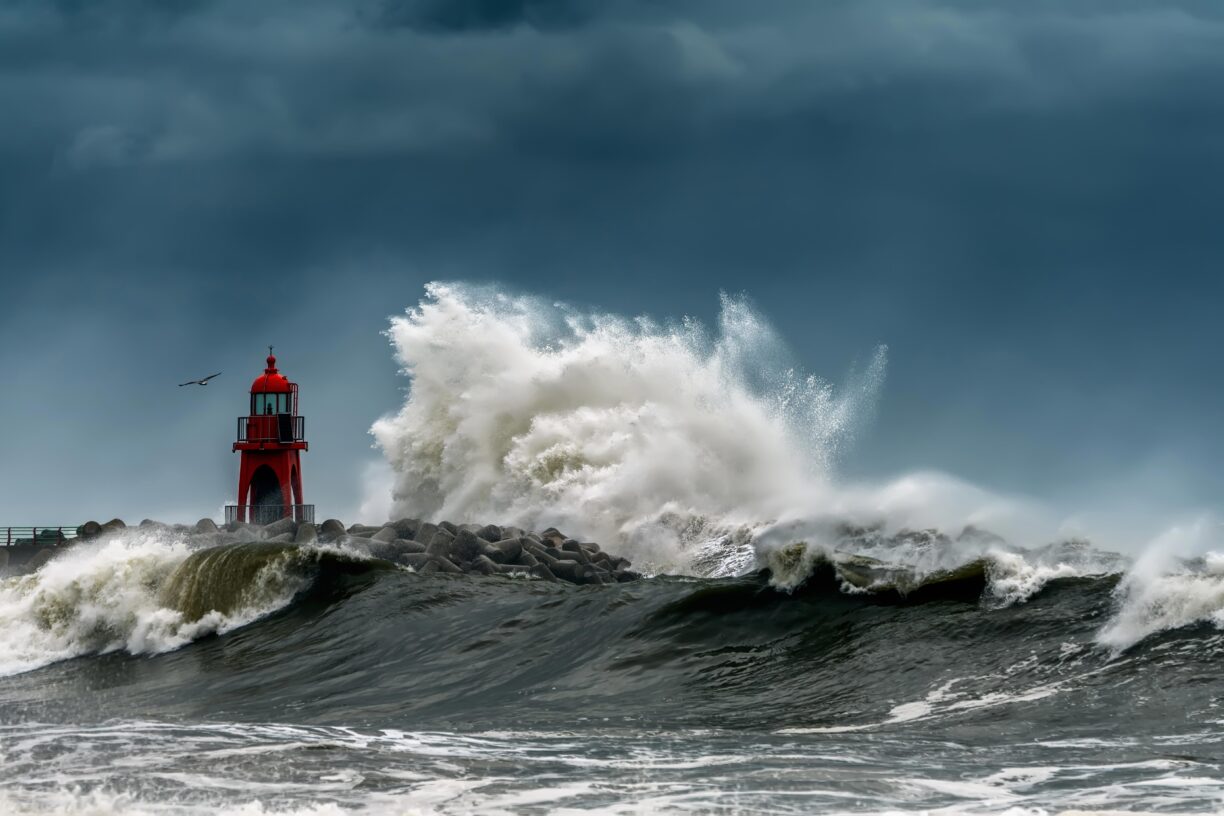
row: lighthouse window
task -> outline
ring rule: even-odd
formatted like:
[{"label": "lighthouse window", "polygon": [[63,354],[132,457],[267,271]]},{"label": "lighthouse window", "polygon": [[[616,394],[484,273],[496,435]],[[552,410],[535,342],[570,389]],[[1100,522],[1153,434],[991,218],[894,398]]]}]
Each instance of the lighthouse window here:
[{"label": "lighthouse window", "polygon": [[271,415],[279,413],[291,413],[291,395],[287,393],[258,393],[252,395],[252,415]]}]

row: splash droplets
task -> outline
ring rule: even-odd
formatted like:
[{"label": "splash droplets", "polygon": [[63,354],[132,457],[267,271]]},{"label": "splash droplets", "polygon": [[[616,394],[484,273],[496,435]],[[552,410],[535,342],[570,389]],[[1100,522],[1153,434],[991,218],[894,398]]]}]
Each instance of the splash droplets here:
[{"label": "splash droplets", "polygon": [[388,333],[404,372],[413,379],[409,395],[399,414],[379,420],[371,430],[395,472],[393,514],[470,520],[489,519],[538,528],[549,525],[623,545],[656,566],[683,566],[688,543],[660,529],[659,519],[714,520],[728,526],[764,523],[796,503],[804,503],[829,480],[831,467],[870,412],[884,378],[886,350],[879,348],[866,368],[841,389],[789,366],[786,348],[745,299],[724,295],[715,335],[692,318],[666,327],[648,319],[580,312],[558,304],[459,285],[433,283],[418,307],[393,320]]}]

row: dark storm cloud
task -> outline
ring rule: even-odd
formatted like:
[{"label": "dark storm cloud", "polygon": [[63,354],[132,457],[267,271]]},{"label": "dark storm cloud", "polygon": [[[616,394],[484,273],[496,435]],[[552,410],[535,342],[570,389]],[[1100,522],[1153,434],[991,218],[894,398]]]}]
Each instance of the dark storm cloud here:
[{"label": "dark storm cloud", "polygon": [[465,2],[454,0],[383,0],[374,5],[374,19],[381,25],[410,27],[428,31],[466,32],[526,25],[542,29],[575,26],[594,16],[595,3],[569,0],[469,0]]},{"label": "dark storm cloud", "polygon": [[238,154],[341,155],[487,149],[604,151],[733,141],[725,129],[785,127],[797,116],[825,117],[829,127],[852,124],[921,129],[956,121],[1151,99],[1168,106],[1217,96],[1191,80],[1220,65],[1221,24],[1195,7],[1077,6],[1074,14],[1039,5],[1010,12],[1003,6],[863,2],[766,4],[770,17],[746,17],[736,4],[432,2],[368,3],[343,12],[334,4],[147,3],[59,4],[59,13],[31,4],[10,5],[4,29],[8,94],[19,110],[42,107],[19,138],[58,147],[58,158],[76,167],[137,161],[203,160]]},{"label": "dark storm cloud", "polygon": [[[354,386],[382,395],[377,406],[348,404],[349,452],[335,455],[338,472],[364,454],[364,427],[397,398],[378,331],[383,317],[413,302],[427,277],[475,277],[631,312],[681,313],[713,306],[717,289],[750,290],[811,367],[828,373],[882,340],[892,345],[894,366],[878,429],[862,451],[865,471],[933,464],[1029,490],[1125,465],[1127,442],[1180,453],[1205,489],[1224,484],[1218,442],[1198,443],[1221,391],[1204,372],[1222,339],[1209,308],[1222,294],[1216,200],[1224,181],[1218,146],[1224,136],[1224,15],[1217,3],[726,0],[261,2],[0,1],[0,295],[23,306],[0,329],[6,369],[19,369],[42,310],[54,306],[72,329],[44,339],[35,352],[47,369],[92,354],[84,374],[142,383],[141,354],[166,354],[166,364],[206,363],[217,349],[243,350],[296,330],[323,367],[352,352],[367,367]],[[284,309],[268,313],[250,291],[275,286]],[[50,421],[17,402],[8,414],[34,426]],[[124,439],[121,398],[105,426]],[[293,314],[307,314],[327,331],[296,329]]]}]

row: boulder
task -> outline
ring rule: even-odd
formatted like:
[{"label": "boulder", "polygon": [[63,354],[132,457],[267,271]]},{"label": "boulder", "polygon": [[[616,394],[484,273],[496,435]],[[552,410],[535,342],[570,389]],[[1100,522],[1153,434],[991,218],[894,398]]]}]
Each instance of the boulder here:
[{"label": "boulder", "polygon": [[389,523],[396,531],[397,538],[415,540],[417,531],[421,526],[421,521],[417,519],[405,518]]},{"label": "boulder", "polygon": [[427,545],[426,550],[430,555],[444,556],[450,553],[452,545],[455,539],[454,535],[447,530],[443,529],[438,529],[431,538]]},{"label": "boulder", "polygon": [[430,560],[432,556],[422,553],[404,553],[397,562],[420,572]]},{"label": "boulder", "polygon": [[538,557],[546,552],[546,548],[537,541],[529,537],[524,537],[522,544],[525,551],[537,556]]},{"label": "boulder", "polygon": [[562,543],[561,550],[576,560],[585,565],[591,564],[591,559],[587,552],[577,541],[570,539]]},{"label": "boulder", "polygon": [[297,523],[291,518],[283,518],[263,526],[263,533],[266,540],[270,540],[288,532],[291,536],[296,533]]},{"label": "boulder", "polygon": [[454,558],[460,561],[473,561],[484,554],[485,548],[489,546],[487,542],[483,541],[472,532],[461,528],[459,532],[455,537],[451,549]]},{"label": "boulder", "polygon": [[498,541],[487,548],[486,553],[495,563],[506,564],[516,561],[523,552],[523,545],[520,538],[512,538]]},{"label": "boulder", "polygon": [[536,558],[539,562],[547,566],[551,569],[552,564],[560,560],[551,553],[546,548],[536,545],[534,546],[525,547],[526,552]]},{"label": "boulder", "polygon": [[535,577],[546,581],[556,583],[559,579],[552,573],[548,567],[543,564],[538,564],[530,568],[530,574]]},{"label": "boulder", "polygon": [[4,570],[8,565],[10,556],[8,550],[4,548],[0,548],[0,570]]},{"label": "boulder", "polygon": [[426,551],[426,545],[420,543],[414,540],[406,539],[398,539],[393,542],[396,549],[400,552],[405,553],[424,554]]},{"label": "boulder", "polygon": [[552,526],[540,533],[541,539],[545,542],[559,547],[566,539],[566,536]]},{"label": "boulder", "polygon": [[498,572],[497,565],[485,555],[479,555],[473,560],[471,570],[474,572],[486,575],[492,575]]},{"label": "boulder", "polygon": [[210,518],[202,518],[192,527],[192,532],[199,534],[206,533],[214,533],[218,531],[218,528],[215,522]]},{"label": "boulder", "polygon": [[220,532],[215,533],[207,533],[193,534],[190,543],[193,549],[206,549],[233,543],[234,538],[231,534]]},{"label": "boulder", "polygon": [[388,543],[393,541],[398,537],[396,529],[392,526],[388,525],[378,530],[377,532],[370,536],[373,540]]},{"label": "boulder", "polygon": [[291,532],[285,532],[265,539],[263,540],[267,543],[293,543],[295,538],[295,533]]},{"label": "boulder", "polygon": [[344,542],[346,546],[356,549],[374,558],[398,564],[401,554],[394,544],[389,542],[381,542],[366,538],[349,537]]},{"label": "boulder", "polygon": [[102,525],[95,521],[91,520],[77,528],[78,537],[84,540],[90,540],[102,534]]},{"label": "boulder", "polygon": [[417,529],[411,538],[423,544],[428,545],[433,536],[439,529],[437,525],[427,522],[423,522]]},{"label": "boulder", "polygon": [[307,522],[300,524],[295,535],[294,542],[299,545],[306,545],[315,544],[319,538],[316,526],[312,523]]},{"label": "boulder", "polygon": [[552,563],[547,564],[550,571],[559,578],[574,583],[583,583],[585,580],[585,570],[584,566],[576,561],[568,560],[559,560]]},{"label": "boulder", "polygon": [[503,533],[502,528],[496,525],[488,524],[474,531],[478,537],[486,541],[492,542],[496,542],[501,540],[505,537]]},{"label": "boulder", "polygon": [[583,578],[583,583],[590,585],[608,584],[614,583],[614,579],[607,573],[595,567],[589,567],[584,571]]},{"label": "boulder", "polygon": [[457,535],[459,528],[454,524],[448,521],[443,521],[438,523],[438,527],[447,531],[453,536]]},{"label": "boulder", "polygon": [[434,566],[437,571],[449,574],[462,574],[463,571],[449,560],[439,556],[431,556],[428,563]]},{"label": "boulder", "polygon": [[101,525],[103,533],[111,533],[126,529],[126,524],[121,519],[115,518]]},{"label": "boulder", "polygon": [[336,519],[326,519],[318,529],[318,533],[321,540],[326,541],[334,541],[339,539],[346,532],[342,522]]}]

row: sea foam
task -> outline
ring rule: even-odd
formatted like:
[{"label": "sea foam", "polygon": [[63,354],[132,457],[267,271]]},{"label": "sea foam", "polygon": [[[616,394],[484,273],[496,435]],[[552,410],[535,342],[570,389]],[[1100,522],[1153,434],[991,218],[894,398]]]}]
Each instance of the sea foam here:
[{"label": "sea foam", "polygon": [[685,529],[711,518],[724,527],[768,521],[824,481],[829,463],[852,436],[884,378],[885,353],[882,347],[842,391],[784,365],[785,351],[769,327],[742,301],[725,296],[716,334],[690,319],[671,326],[601,314],[586,314],[535,299],[453,285],[431,284],[421,306],[394,320],[388,333],[404,372],[413,379],[409,395],[399,414],[379,420],[371,430],[395,472],[393,515],[496,520],[536,528],[552,525],[618,545],[633,559],[676,570],[687,567]]},{"label": "sea foam", "polygon": [[[583,311],[543,300],[457,284],[432,283],[418,306],[393,319],[387,334],[411,387],[399,412],[376,421],[371,430],[391,469],[391,483],[371,479],[366,506],[388,508],[391,515],[505,523],[538,529],[552,525],[613,546],[645,571],[721,577],[765,565],[774,551],[802,541],[815,550],[840,547],[838,530],[847,523],[877,528],[885,534],[928,528],[956,532],[968,527],[999,531],[1016,544],[1043,545],[1054,539],[1029,533],[1044,523],[1049,536],[1055,529],[1036,504],[999,495],[940,473],[908,473],[882,483],[853,484],[837,477],[837,466],[872,415],[885,377],[886,348],[879,347],[839,385],[799,370],[777,332],[743,299],[723,295],[717,325],[711,330],[691,318],[670,324]],[[940,560],[982,558],[986,548],[972,543],[941,554]],[[914,560],[933,556],[895,551],[889,559],[920,567]]]},{"label": "sea foam", "polygon": [[76,656],[122,650],[133,654],[153,654],[174,650],[205,635],[229,631],[287,604],[301,585],[293,581],[260,580],[265,591],[254,593],[227,614],[213,610],[199,616],[188,616],[162,599],[162,589],[193,552],[185,536],[162,530],[129,529],[92,542],[74,544],[31,574],[0,579],[0,676],[16,674]]},{"label": "sea foam", "polygon": [[1109,622],[1099,633],[1098,642],[1115,650],[1123,650],[1156,633],[1202,623],[1224,628],[1224,553],[1219,552],[1219,524],[1211,517],[1202,517],[1189,523],[1173,526],[1151,542],[1146,551],[1135,561],[1116,589],[1117,609]]}]

